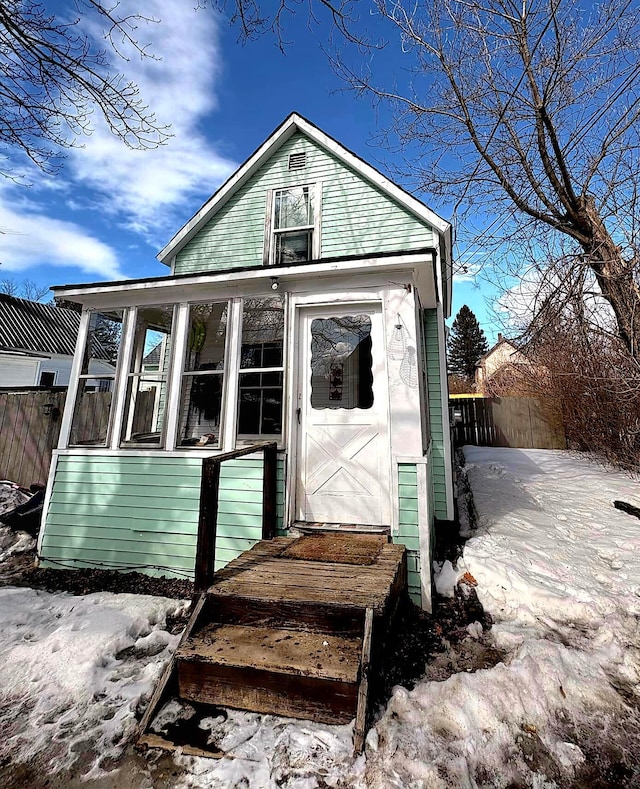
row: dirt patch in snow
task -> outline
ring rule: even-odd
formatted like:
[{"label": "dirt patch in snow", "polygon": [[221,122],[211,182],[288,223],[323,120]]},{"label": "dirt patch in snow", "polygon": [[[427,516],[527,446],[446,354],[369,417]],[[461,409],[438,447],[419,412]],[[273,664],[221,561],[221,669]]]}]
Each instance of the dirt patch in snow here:
[{"label": "dirt patch in snow", "polygon": [[179,766],[169,754],[158,752],[145,756],[140,755],[131,748],[112,766],[105,765],[105,774],[99,778],[87,780],[83,777],[94,757],[90,743],[86,743],[86,752],[80,754],[78,760],[71,769],[51,773],[44,764],[40,764],[35,760],[29,764],[0,765],[0,776],[4,789],[173,789],[181,776],[185,775],[185,769]]},{"label": "dirt patch in snow", "polygon": [[142,573],[111,570],[80,568],[76,569],[62,569],[40,568],[35,566],[35,552],[32,550],[27,552],[8,556],[0,564],[0,586],[10,586],[27,587],[53,592],[62,591],[77,595],[83,595],[101,591],[150,595],[181,599],[191,599],[194,590],[192,582],[180,579],[163,577],[153,577]]}]

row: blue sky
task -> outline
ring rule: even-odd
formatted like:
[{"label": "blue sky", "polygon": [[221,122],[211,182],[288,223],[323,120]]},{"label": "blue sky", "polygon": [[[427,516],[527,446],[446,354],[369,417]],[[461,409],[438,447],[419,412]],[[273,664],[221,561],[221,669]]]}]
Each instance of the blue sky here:
[{"label": "blue sky", "polygon": [[[269,34],[243,45],[238,42],[238,31],[212,9],[194,10],[194,0],[145,0],[143,8],[162,22],[140,27],[140,41],[149,42],[159,59],[142,60],[133,54],[125,73],[140,85],[142,94],[163,124],[171,124],[172,139],[160,149],[144,152],[127,150],[96,118],[94,134],[83,141],[83,147],[69,152],[62,170],[52,177],[25,168],[27,187],[3,180],[0,188],[0,278],[29,279],[49,285],[162,275],[168,271],[154,256],[193,213],[291,111],[296,110],[387,174],[399,160],[371,142],[388,120],[385,110],[344,91],[322,51],[323,29],[309,26],[303,14],[289,22],[285,32],[287,54],[282,54]],[[498,329],[485,305],[489,286],[457,277],[454,293],[454,313],[466,302],[475,312],[491,342]],[[403,79],[403,60],[399,44],[392,42],[384,55],[385,65]],[[428,194],[416,194],[448,220],[448,207],[435,204]],[[21,171],[25,162],[15,161]]]}]

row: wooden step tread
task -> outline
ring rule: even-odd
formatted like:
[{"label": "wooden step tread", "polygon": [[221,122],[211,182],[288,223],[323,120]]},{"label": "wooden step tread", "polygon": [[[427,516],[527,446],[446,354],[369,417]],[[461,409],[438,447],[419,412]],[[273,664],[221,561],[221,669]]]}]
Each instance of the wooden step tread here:
[{"label": "wooden step tread", "polygon": [[179,648],[176,656],[179,661],[185,661],[263,670],[279,673],[313,677],[351,683],[357,683],[362,644],[362,639],[357,637],[290,629],[228,624],[219,625],[209,624],[189,639]]},{"label": "wooden step tread", "polygon": [[333,532],[340,532],[350,534],[376,534],[389,535],[391,531],[391,525],[383,525],[352,524],[328,522],[295,521],[291,524],[291,528],[297,530],[302,533]]}]

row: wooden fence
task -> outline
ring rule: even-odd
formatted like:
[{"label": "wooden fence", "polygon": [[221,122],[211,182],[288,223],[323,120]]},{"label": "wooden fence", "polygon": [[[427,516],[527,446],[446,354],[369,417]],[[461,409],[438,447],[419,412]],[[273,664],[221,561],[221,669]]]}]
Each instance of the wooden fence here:
[{"label": "wooden fence", "polygon": [[450,399],[450,407],[462,417],[454,426],[454,440],[457,447],[466,444],[485,446],[548,449],[566,449],[566,441],[560,405],[555,402],[531,397],[516,397],[486,398],[470,397]]},{"label": "wooden fence", "polygon": [[0,478],[10,480],[26,487],[33,483],[46,484],[51,460],[52,449],[57,446],[61,420],[67,390],[58,388],[49,390],[11,391],[0,391]]},{"label": "wooden fence", "polygon": [[[0,479],[7,479],[26,487],[34,483],[46,485],[51,462],[52,450],[57,447],[62,414],[66,397],[66,388],[55,388],[44,390],[0,390]],[[72,444],[94,444],[103,442],[107,434],[111,397],[111,392],[88,392],[82,397],[73,421]],[[133,431],[145,434],[151,432],[156,394],[156,389],[138,392],[133,420]]]}]

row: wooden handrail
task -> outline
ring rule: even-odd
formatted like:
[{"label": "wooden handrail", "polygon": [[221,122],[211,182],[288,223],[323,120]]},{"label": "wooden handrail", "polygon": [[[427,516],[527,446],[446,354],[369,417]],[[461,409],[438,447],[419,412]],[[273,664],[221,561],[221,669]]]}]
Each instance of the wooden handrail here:
[{"label": "wooden handrail", "polygon": [[249,446],[228,452],[203,458],[202,469],[194,586],[196,592],[203,592],[212,584],[215,568],[215,558],[220,474],[221,464],[225,461],[234,459],[260,451],[264,452],[263,476],[262,539],[272,539],[276,533],[277,442],[260,442]]}]

